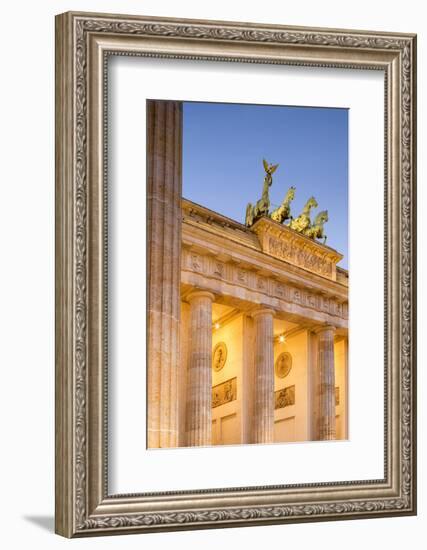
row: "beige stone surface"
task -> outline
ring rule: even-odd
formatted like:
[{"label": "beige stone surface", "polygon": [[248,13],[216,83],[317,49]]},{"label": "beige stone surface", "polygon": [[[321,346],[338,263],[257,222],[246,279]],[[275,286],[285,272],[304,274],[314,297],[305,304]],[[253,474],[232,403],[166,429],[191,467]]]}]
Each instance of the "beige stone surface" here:
[{"label": "beige stone surface", "polygon": [[274,363],[273,340],[274,339],[273,328],[274,310],[263,308],[253,312],[255,339],[254,368],[255,374],[255,392],[253,422],[253,443],[270,443],[274,441]]},{"label": "beige stone surface", "polygon": [[219,444],[236,444],[241,443],[242,439],[241,431],[243,418],[242,412],[242,400],[243,396],[242,385],[244,365],[243,358],[243,316],[240,314],[226,322],[222,322],[218,328],[214,327],[212,337],[212,350],[219,342],[223,342],[227,347],[227,359],[224,366],[221,370],[216,372],[212,368],[212,386],[214,387],[224,383],[229,380],[235,378],[237,379],[237,386],[236,399],[212,409],[212,419],[214,434],[214,440]]},{"label": "beige stone surface", "polygon": [[242,406],[241,410],[242,424],[242,443],[253,443],[253,422],[255,394],[257,390],[255,383],[255,334],[254,319],[249,315],[243,315],[243,334],[242,342],[243,346],[242,355]]},{"label": "beige stone surface", "polygon": [[182,142],[182,108],[180,102],[166,101],[148,101],[147,106],[147,153],[148,157],[147,190],[147,232],[148,310],[148,359],[147,364],[148,378],[147,447],[172,447],[178,444],[179,417],[178,412],[179,340],[181,239],[181,164]]},{"label": "beige stone surface", "polygon": [[336,281],[336,263],[344,257],[333,249],[296,232],[288,227],[272,220],[272,219],[265,217],[258,220],[251,229],[258,236],[261,246],[263,252],[326,278]]},{"label": "beige stone surface", "polygon": [[186,302],[181,302],[180,333],[180,349],[179,372],[179,396],[178,400],[179,416],[179,430],[178,445],[181,447],[186,446],[186,434],[185,430],[186,422],[186,408],[187,390],[188,374],[190,334],[190,305]]},{"label": "beige stone surface", "polygon": [[348,415],[348,408],[347,404],[348,398],[348,340],[345,336],[335,340],[334,347],[335,373],[335,386],[339,391],[339,403],[335,406],[336,420],[336,435],[337,439],[348,439],[348,427],[347,423]]},{"label": "beige stone surface", "polygon": [[331,326],[325,326],[317,329],[318,339],[318,359],[319,381],[319,406],[320,410],[319,417],[319,440],[331,440],[336,439],[335,389],[335,374],[334,351],[334,343],[335,327]]},{"label": "beige stone surface", "polygon": [[212,438],[212,303],[215,295],[204,291],[194,291],[187,299],[190,304],[190,333],[189,356],[189,365],[187,379],[186,420],[186,445],[191,446],[210,445]]},{"label": "beige stone surface", "polygon": [[306,441],[310,439],[309,418],[310,420],[309,409],[308,380],[309,372],[307,367],[308,363],[308,330],[301,330],[290,336],[282,343],[276,340],[274,346],[274,360],[276,361],[279,356],[282,352],[287,352],[291,354],[292,360],[292,366],[291,370],[287,376],[283,378],[279,378],[275,372],[274,379],[274,392],[291,386],[295,386],[295,404],[274,410],[275,429],[277,436],[275,434],[275,442],[287,440],[280,435],[280,427],[277,431],[277,426],[281,426],[283,421],[294,418],[294,432],[290,441]]},{"label": "beige stone surface", "polygon": [[318,348],[319,339],[317,334],[312,330],[308,330],[308,343],[307,381],[308,385],[307,389],[308,399],[308,406],[307,410],[309,427],[309,440],[319,440],[319,419],[320,413],[319,388],[320,380],[318,364],[318,359],[319,355]]}]

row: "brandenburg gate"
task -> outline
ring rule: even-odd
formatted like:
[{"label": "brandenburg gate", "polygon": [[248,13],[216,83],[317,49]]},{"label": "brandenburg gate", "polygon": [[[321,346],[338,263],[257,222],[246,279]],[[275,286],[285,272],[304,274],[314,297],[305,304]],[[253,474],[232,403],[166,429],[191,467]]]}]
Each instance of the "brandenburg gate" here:
[{"label": "brandenburg gate", "polygon": [[281,208],[269,214],[268,190],[275,168],[263,161],[266,173],[262,198],[254,206],[248,204],[244,225],[181,197],[181,106],[178,101],[152,102],[148,106],[149,147],[148,178],[148,414],[148,448],[226,444],[244,444],[343,439],[348,438],[348,272],[336,266],[343,256],[310,234],[318,226],[304,223],[316,199],[310,198],[302,215],[294,220],[289,218],[289,204],[293,197],[292,187]]}]

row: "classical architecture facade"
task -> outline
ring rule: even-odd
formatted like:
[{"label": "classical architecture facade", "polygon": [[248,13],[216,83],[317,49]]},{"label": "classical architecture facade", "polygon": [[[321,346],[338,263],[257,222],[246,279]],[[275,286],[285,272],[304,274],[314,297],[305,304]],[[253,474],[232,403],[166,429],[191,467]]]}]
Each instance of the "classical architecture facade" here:
[{"label": "classical architecture facade", "polygon": [[266,216],[251,219],[250,228],[181,197],[180,186],[181,115],[179,102],[152,102],[148,109],[148,268],[148,418],[147,441],[150,448],[184,446],[265,443],[317,440],[347,439],[348,433],[348,272],[336,266],[342,257],[338,252]]},{"label": "classical architecture facade", "polygon": [[331,248],[313,241],[266,217],[259,219],[250,229],[227,218],[189,201],[183,200],[181,285],[180,350],[181,357],[179,405],[180,416],[179,445],[262,443],[324,439],[342,439],[347,438],[348,277],[347,272],[335,266],[342,256]]}]

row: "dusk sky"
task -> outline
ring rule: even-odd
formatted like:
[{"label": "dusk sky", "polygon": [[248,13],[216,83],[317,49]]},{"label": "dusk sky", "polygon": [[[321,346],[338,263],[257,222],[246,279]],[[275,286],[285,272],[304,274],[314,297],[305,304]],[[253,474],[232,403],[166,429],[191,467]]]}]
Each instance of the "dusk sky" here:
[{"label": "dusk sky", "polygon": [[185,102],[184,106],[183,125],[183,196],[210,209],[244,224],[247,202],[255,203],[261,196],[264,173],[262,159],[279,166],[273,176],[273,183],[270,189],[271,210],[280,204],[290,186],[296,186],[296,195],[291,208],[293,217],[298,217],[309,196],[314,195],[320,207],[312,211],[312,220],[320,210],[328,210],[329,220],[324,226],[327,237],[326,244],[344,254],[344,258],[338,265],[348,268],[348,110],[344,109],[230,104],[200,103]]}]

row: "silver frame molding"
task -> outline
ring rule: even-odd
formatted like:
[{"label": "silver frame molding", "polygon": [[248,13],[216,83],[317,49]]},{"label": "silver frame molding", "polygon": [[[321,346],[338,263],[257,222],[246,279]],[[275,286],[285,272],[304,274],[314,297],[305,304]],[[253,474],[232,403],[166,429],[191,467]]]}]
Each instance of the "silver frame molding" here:
[{"label": "silver frame molding", "polygon": [[[56,511],[56,532],[67,537],[300,522],[406,515],[416,514],[416,188],[416,35],[409,34],[289,27],[229,22],[185,20],[71,12],[56,16]],[[385,71],[385,220],[386,338],[385,387],[385,479],[356,482],[309,484],[124,495],[109,495],[107,486],[106,317],[106,287],[105,283],[106,249],[106,71],[108,55],[132,55],[252,63],[294,64],[303,66],[361,68]]]}]

